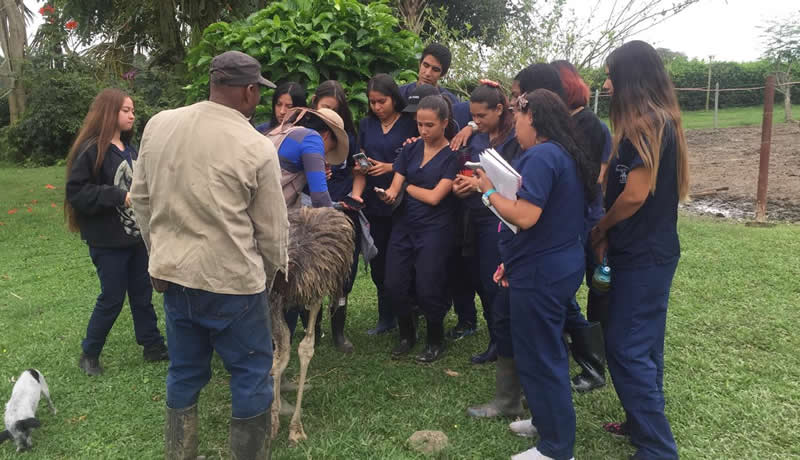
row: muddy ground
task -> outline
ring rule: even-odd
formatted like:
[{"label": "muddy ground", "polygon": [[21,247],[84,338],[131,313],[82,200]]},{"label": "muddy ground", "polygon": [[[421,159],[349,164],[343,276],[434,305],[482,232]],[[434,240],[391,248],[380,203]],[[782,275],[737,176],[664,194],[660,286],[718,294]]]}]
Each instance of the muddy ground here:
[{"label": "muddy ground", "polygon": [[[696,214],[741,220],[750,220],[754,218],[761,138],[761,127],[737,127],[731,128],[687,131],[687,138],[690,154],[691,188],[692,194],[697,194],[691,202],[682,206],[684,210]],[[767,216],[768,220],[779,221],[800,222],[800,123],[776,124],[773,128],[769,171]],[[710,194],[703,193],[721,187],[728,187],[727,191]]]}]

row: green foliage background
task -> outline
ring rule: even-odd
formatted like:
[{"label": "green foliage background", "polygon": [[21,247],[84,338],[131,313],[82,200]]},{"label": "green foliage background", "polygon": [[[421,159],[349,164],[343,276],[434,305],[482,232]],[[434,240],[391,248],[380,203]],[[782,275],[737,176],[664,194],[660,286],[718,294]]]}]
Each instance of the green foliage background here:
[{"label": "green foliage background", "polygon": [[[329,79],[339,80],[349,98],[350,107],[357,119],[364,114],[367,106],[366,85],[369,79],[377,73],[390,73],[400,82],[415,80],[417,61],[421,46],[419,38],[411,32],[400,29],[398,20],[386,2],[375,2],[365,5],[355,0],[285,0],[271,4],[242,21],[230,23],[218,22],[207,28],[199,45],[189,51],[187,59],[191,83],[188,87],[187,103],[205,99],[208,93],[209,65],[213,56],[228,50],[238,50],[253,56],[261,62],[264,75],[274,82],[297,81],[306,86],[308,93],[312,95],[319,83]],[[264,118],[271,110],[269,98],[265,98],[266,105],[258,106],[256,117]]]}]

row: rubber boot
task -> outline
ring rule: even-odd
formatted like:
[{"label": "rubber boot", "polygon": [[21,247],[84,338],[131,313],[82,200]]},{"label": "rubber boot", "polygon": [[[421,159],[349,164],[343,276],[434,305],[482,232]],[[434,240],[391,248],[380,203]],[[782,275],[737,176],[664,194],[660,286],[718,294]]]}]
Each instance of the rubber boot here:
[{"label": "rubber boot", "polygon": [[197,406],[196,404],[186,408],[178,409],[166,408],[165,441],[165,460],[198,460],[206,458],[197,456],[198,442],[198,434],[197,436],[198,422]]},{"label": "rubber boot", "polygon": [[493,400],[485,404],[467,408],[467,414],[472,417],[490,418],[497,417],[505,417],[514,418],[524,416],[525,412],[523,408],[521,400],[522,396],[522,389],[516,369],[514,359],[506,357],[499,356],[496,363],[495,395]]},{"label": "rubber boot", "polygon": [[602,327],[598,321],[584,328],[579,329],[573,332],[571,346],[573,358],[583,371],[572,379],[573,388],[579,392],[587,392],[602,387],[606,384],[605,375],[606,360],[605,353],[605,346],[603,338]]},{"label": "rubber boot", "polygon": [[398,320],[395,316],[393,310],[392,312],[391,304],[387,296],[379,290],[378,295],[378,321],[376,327],[367,331],[367,335],[378,335],[386,333],[398,327]]},{"label": "rubber boot", "polygon": [[607,325],[609,311],[609,294],[607,293],[599,294],[590,289],[588,295],[586,309],[587,314],[586,317],[589,322],[599,322],[601,325],[604,332],[605,333]]},{"label": "rubber boot", "polygon": [[344,353],[353,353],[353,345],[344,334],[344,330],[346,321],[347,303],[347,298],[343,296],[343,298],[332,301],[331,311],[335,312],[331,316],[331,326],[334,345],[337,351]]},{"label": "rubber boot", "polygon": [[493,341],[490,341],[486,351],[472,356],[469,361],[473,364],[483,364],[496,361],[498,357],[497,347]]},{"label": "rubber boot", "polygon": [[232,417],[230,425],[230,440],[231,458],[234,460],[267,460],[271,458],[270,445],[270,433],[271,419],[268,411],[249,418],[238,418]]},{"label": "rubber boot", "polygon": [[416,320],[413,313],[405,316],[398,318],[399,336],[400,339],[397,345],[392,349],[391,354],[393,359],[398,359],[406,355],[412,350],[416,343]]},{"label": "rubber boot", "polygon": [[435,322],[428,321],[426,330],[427,336],[425,349],[416,357],[416,361],[420,363],[431,363],[441,358],[445,351],[444,332],[444,326],[442,322]]}]

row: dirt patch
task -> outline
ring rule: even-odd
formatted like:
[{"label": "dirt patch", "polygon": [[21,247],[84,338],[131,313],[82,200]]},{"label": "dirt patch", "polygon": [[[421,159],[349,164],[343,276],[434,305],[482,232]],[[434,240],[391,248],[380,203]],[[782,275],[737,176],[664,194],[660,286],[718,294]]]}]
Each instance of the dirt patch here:
[{"label": "dirt patch", "polygon": [[[729,189],[716,194],[696,197],[682,208],[693,213],[742,220],[753,220],[757,188],[761,131],[761,127],[736,127],[732,128],[687,131],[687,140],[690,152],[691,190],[693,194],[724,187]],[[773,128],[769,171],[767,216],[769,220],[800,222],[800,123],[775,124]]]}]

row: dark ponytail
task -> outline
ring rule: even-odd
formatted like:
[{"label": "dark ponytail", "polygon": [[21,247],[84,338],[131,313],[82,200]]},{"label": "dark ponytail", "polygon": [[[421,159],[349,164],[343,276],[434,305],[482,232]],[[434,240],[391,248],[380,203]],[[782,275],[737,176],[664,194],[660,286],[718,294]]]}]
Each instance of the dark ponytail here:
[{"label": "dark ponytail", "polygon": [[458,133],[458,127],[452,116],[452,106],[450,101],[446,98],[439,95],[430,95],[432,96],[427,96],[420,100],[417,108],[417,112],[424,109],[433,111],[441,121],[447,120],[448,122],[444,134],[445,138],[449,140],[453,138]]},{"label": "dark ponytail", "polygon": [[485,83],[476,87],[471,94],[470,98],[470,102],[475,103],[482,103],[486,104],[488,108],[493,109],[498,105],[502,105],[503,109],[500,118],[499,134],[493,142],[490,142],[490,147],[495,147],[503,143],[511,132],[514,126],[513,114],[510,110],[508,99],[500,86],[495,86]]}]

